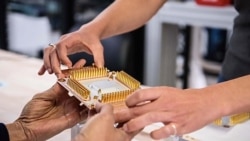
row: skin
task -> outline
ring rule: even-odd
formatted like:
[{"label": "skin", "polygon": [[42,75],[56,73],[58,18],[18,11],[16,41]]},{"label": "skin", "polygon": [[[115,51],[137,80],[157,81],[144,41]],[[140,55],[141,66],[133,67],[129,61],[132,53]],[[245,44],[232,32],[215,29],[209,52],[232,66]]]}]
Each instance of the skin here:
[{"label": "skin", "polygon": [[[9,134],[10,140],[17,141],[43,141],[48,139],[59,133],[64,130],[72,127],[83,120],[88,119],[84,127],[74,140],[75,141],[95,141],[99,140],[108,141],[128,141],[132,139],[139,131],[127,133],[120,128],[114,128],[115,118],[113,112],[113,107],[110,105],[103,105],[99,104],[96,108],[96,112],[94,111],[89,112],[87,108],[83,106],[79,106],[79,102],[76,98],[68,96],[68,92],[58,84],[56,84],[46,91],[35,95],[24,107],[20,116],[15,122],[6,125]],[[89,113],[91,113],[93,117],[89,117]]]},{"label": "skin", "polygon": [[89,119],[80,132],[75,138],[74,141],[95,141],[99,140],[106,141],[130,141],[138,131],[135,131],[128,134],[121,129],[119,128],[114,128],[115,120],[113,112],[113,109],[111,105],[98,105],[96,109],[97,113],[92,117]]},{"label": "skin", "polygon": [[[249,83],[250,75],[244,77],[223,83],[200,89],[189,89],[183,90],[164,86],[140,90],[131,95],[127,100],[127,105],[129,109],[116,114],[116,121],[121,122],[131,120],[122,127],[128,133],[141,129],[147,125],[156,122],[162,122],[166,125],[158,130],[152,131],[151,136],[156,139],[164,138],[175,133],[171,124],[175,124],[177,131],[177,135],[180,135],[194,131],[210,123],[217,118],[228,115],[246,112],[250,112],[250,104],[249,100],[250,96]],[[61,75],[60,65],[63,64],[71,68],[72,64],[67,55],[83,51],[93,55],[95,65],[98,67],[104,67],[103,51],[103,47],[100,42],[100,40],[116,35],[124,33],[135,29],[146,23],[159,9],[167,0],[135,0],[132,2],[128,0],[117,0],[92,21],[84,25],[78,30],[63,36],[56,44],[56,48],[48,47],[44,50],[44,63],[39,72],[40,75],[44,74],[47,70],[50,74],[55,73],[59,78],[64,76]]]},{"label": "skin", "polygon": [[[100,40],[116,35],[131,31],[141,26],[147,22],[159,9],[167,0],[116,0],[93,20],[90,22],[82,26],[79,30],[62,36],[59,41],[55,44],[56,48],[52,46],[48,46],[48,47],[44,49],[44,63],[38,73],[39,75],[43,75],[46,71],[51,74],[54,73],[56,74],[58,78],[62,78],[63,76],[60,68],[61,64],[68,66],[68,68],[71,68],[73,64],[72,63],[67,56],[78,52],[85,52],[89,54],[93,55],[94,60],[94,64],[98,67],[104,67],[104,62],[103,47]],[[81,66],[85,64],[85,60],[82,60]]]},{"label": "skin", "polygon": [[162,122],[166,125],[161,128],[151,132],[151,138],[158,139],[165,138],[169,136],[174,134],[174,130],[171,124],[175,124],[177,131],[177,135],[181,135],[192,132],[201,128],[219,118],[225,116],[247,112],[250,112],[250,101],[249,103],[250,95],[250,75],[248,75],[237,79],[213,85],[200,89],[188,89],[184,90],[165,86],[161,87],[156,87],[145,89],[139,90],[134,93],[127,98],[126,103],[129,108],[120,112],[116,114],[116,121],[121,122],[131,120],[122,126],[124,130],[129,133],[142,128],[153,123],[158,122]]},{"label": "skin", "polygon": [[87,108],[79,106],[79,101],[73,97],[69,97],[67,91],[58,84],[56,83],[54,86],[44,92],[37,94],[25,105],[19,118],[14,122],[6,125],[8,132],[9,132],[10,140],[14,140],[27,141],[25,140],[34,141],[43,141],[48,139],[66,129],[73,127],[77,123],[81,121],[87,117]]}]

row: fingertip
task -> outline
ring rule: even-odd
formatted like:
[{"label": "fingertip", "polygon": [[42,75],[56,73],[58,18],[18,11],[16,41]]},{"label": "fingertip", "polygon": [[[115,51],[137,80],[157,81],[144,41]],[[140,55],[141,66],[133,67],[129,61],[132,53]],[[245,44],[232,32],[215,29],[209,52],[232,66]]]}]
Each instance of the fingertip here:
[{"label": "fingertip", "polygon": [[61,72],[57,73],[55,73],[56,77],[59,79],[65,78],[65,75]]},{"label": "fingertip", "polygon": [[103,52],[96,52],[93,54],[94,58],[94,62],[96,67],[100,68],[104,67],[104,59]]},{"label": "fingertip", "polygon": [[67,69],[71,69],[73,66],[72,62],[70,61],[64,64],[69,68]]},{"label": "fingertip", "polygon": [[105,67],[104,66],[104,62],[95,62],[95,66],[99,68]]},{"label": "fingertip", "polygon": [[86,64],[86,60],[85,59],[81,59],[77,61],[73,66],[73,68],[81,68]]},{"label": "fingertip", "polygon": [[122,128],[125,132],[129,132],[127,124],[124,124]]},{"label": "fingertip", "polygon": [[45,71],[41,70],[39,70],[38,73],[38,75],[43,75]]},{"label": "fingertip", "polygon": [[62,63],[58,65],[62,65],[61,64],[65,66],[69,69],[72,69],[73,67],[73,65],[71,61],[65,61],[61,60],[60,62]]},{"label": "fingertip", "polygon": [[42,65],[38,72],[38,75],[43,75],[44,74],[46,70],[44,65]]}]

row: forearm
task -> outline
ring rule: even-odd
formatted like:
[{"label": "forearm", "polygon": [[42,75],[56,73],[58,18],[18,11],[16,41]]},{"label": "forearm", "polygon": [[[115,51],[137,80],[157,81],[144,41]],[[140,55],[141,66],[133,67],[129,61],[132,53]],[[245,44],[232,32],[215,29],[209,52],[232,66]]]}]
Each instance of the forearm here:
[{"label": "forearm", "polygon": [[102,39],[116,35],[131,31],[141,26],[147,22],[160,8],[166,1],[167,0],[117,0],[113,3],[101,13],[92,21],[89,23],[85,25],[83,25],[83,27],[87,26],[89,28]]},{"label": "forearm", "polygon": [[210,86],[201,90],[201,92],[204,92],[204,94],[209,96],[210,103],[214,106],[211,106],[220,113],[217,114],[220,116],[224,116],[242,113],[246,112],[250,112],[250,74],[246,76],[242,77],[229,81]]}]

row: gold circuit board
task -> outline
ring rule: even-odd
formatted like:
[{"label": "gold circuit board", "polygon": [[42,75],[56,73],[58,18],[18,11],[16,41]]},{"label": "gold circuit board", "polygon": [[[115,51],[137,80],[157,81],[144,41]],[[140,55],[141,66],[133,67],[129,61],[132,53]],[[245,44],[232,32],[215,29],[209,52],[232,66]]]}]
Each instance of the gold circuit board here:
[{"label": "gold circuit board", "polygon": [[106,68],[88,67],[84,67],[80,69],[71,69],[63,70],[63,72],[66,77],[58,80],[59,84],[60,84],[69,91],[69,96],[75,96],[81,103],[81,105],[84,105],[90,109],[94,109],[96,102],[105,103],[109,103],[113,105],[115,109],[121,108],[125,106],[125,102],[126,97],[136,90],[140,88],[140,82],[135,79],[123,71],[116,72],[114,71],[110,71]]}]

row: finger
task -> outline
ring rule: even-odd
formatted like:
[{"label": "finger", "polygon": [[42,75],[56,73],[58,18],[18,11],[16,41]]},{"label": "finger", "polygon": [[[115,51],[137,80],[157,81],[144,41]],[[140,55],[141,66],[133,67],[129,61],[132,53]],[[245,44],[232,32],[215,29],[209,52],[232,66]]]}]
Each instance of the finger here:
[{"label": "finger", "polygon": [[54,72],[58,79],[59,78],[63,78],[62,75],[63,77],[60,66],[61,65],[60,62],[59,58],[58,58],[56,50],[53,50],[51,53],[50,58],[51,68],[53,72]]},{"label": "finger", "polygon": [[97,103],[96,106],[96,111],[100,113],[101,114],[108,114],[113,115],[113,107],[109,104],[105,104]]},{"label": "finger", "polygon": [[124,124],[123,129],[127,132],[133,132],[140,129],[144,128],[144,127],[153,123],[160,122],[169,122],[170,118],[171,120],[171,115],[167,114],[169,113],[163,112],[151,112],[144,114],[127,122],[128,123]]},{"label": "finger", "polygon": [[44,65],[43,64],[38,72],[38,75],[43,75],[44,74],[46,70]]},{"label": "finger", "polygon": [[134,107],[126,108],[115,113],[115,116],[116,122],[124,122],[129,120],[133,118],[141,115],[152,111],[156,111],[156,110],[158,106],[156,102],[147,102],[142,105],[138,105]]},{"label": "finger", "polygon": [[114,113],[115,118],[115,122],[117,123],[121,123],[126,122],[134,117],[134,113],[133,115],[131,111],[129,110],[131,109],[126,108],[126,109],[119,110],[119,111]]},{"label": "finger", "polygon": [[50,46],[50,47],[45,48],[44,51],[43,55],[44,67],[48,72],[50,75],[52,72],[50,60],[50,54],[53,49],[54,48]]},{"label": "finger", "polygon": [[160,97],[160,93],[155,93],[155,91],[159,88],[149,88],[145,89],[140,89],[134,92],[133,94],[129,95],[127,99],[126,100],[126,104],[128,107],[132,107],[138,105],[138,104],[154,100]]},{"label": "finger", "polygon": [[72,68],[72,63],[70,59],[68,57],[68,48],[70,47],[65,46],[63,42],[62,40],[62,42],[57,44],[56,46],[57,46],[56,50],[58,58],[61,63],[65,65],[69,68]]},{"label": "finger", "polygon": [[103,47],[100,43],[97,45],[98,46],[94,48],[96,49],[92,51],[92,52],[94,59],[95,66],[97,66],[99,68],[104,67],[104,56]]},{"label": "finger", "polygon": [[81,59],[77,61],[73,66],[73,68],[81,68],[86,64],[86,60],[85,59]]},{"label": "finger", "polygon": [[[177,124],[170,123],[172,124],[168,124],[164,126],[159,129],[152,131],[150,135],[153,139],[160,140],[158,139],[166,138],[172,135],[176,136],[177,135],[178,135],[177,129],[178,129],[176,125]],[[175,125],[174,127],[171,125]]]}]

